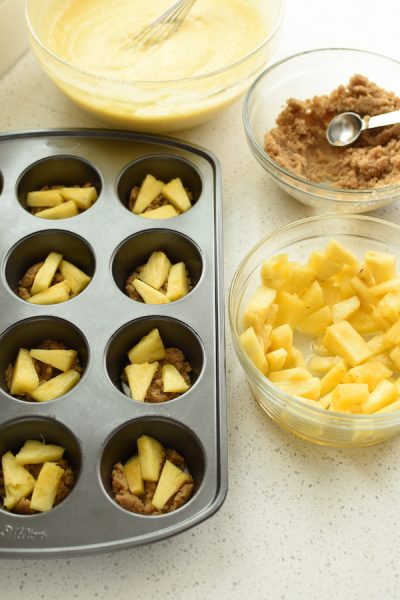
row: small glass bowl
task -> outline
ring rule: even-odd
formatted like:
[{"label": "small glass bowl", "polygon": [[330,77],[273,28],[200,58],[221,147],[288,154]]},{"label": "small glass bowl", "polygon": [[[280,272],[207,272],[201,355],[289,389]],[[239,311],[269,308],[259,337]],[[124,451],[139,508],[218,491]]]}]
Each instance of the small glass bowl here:
[{"label": "small glass bowl", "polygon": [[250,148],[256,159],[283,190],[300,202],[314,208],[323,213],[343,212],[348,213],[357,213],[370,211],[387,205],[400,198],[400,184],[386,186],[374,189],[354,190],[335,188],[327,184],[315,183],[290,172],[271,159],[264,149],[264,135],[276,125],[276,119],[290,97],[303,100],[319,95],[329,94],[340,85],[345,84],[355,74],[363,75],[381,87],[400,96],[400,63],[390,58],[377,54],[360,50],[339,48],[335,49],[328,48],[308,51],[287,58],[266,69],[255,81],[246,95],[243,112],[244,126]]},{"label": "small glass bowl", "polygon": [[229,297],[229,316],[234,346],[240,362],[246,374],[252,393],[259,404],[272,419],[285,429],[294,433],[300,437],[318,444],[341,447],[359,447],[371,445],[381,442],[400,432],[400,411],[383,414],[352,414],[329,411],[299,400],[289,395],[278,388],[256,368],[243,349],[239,337],[243,330],[243,313],[250,297],[260,283],[260,269],[264,260],[282,252],[289,253],[289,260],[297,260],[304,263],[313,250],[322,249],[331,238],[336,239],[361,258],[366,251],[370,250],[393,253],[400,261],[400,226],[367,216],[351,215],[327,215],[303,219],[278,229],[264,238],[249,251],[240,264],[235,274],[231,285]]}]

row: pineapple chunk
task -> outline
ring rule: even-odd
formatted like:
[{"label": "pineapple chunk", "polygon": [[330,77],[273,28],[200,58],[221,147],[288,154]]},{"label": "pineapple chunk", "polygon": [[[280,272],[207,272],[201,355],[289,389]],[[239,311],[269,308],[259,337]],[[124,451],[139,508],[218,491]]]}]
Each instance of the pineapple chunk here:
[{"label": "pineapple chunk", "polygon": [[68,201],[58,205],[51,208],[47,208],[34,214],[37,217],[48,219],[61,219],[68,218],[78,215],[78,210],[77,205],[72,201]]},{"label": "pineapple chunk", "polygon": [[189,293],[189,281],[185,264],[182,261],[173,265],[170,270],[168,277],[167,286],[167,290],[166,295],[169,301],[175,301],[181,299]]},{"label": "pineapple chunk", "polygon": [[321,281],[325,281],[339,272],[342,268],[342,264],[337,262],[332,261],[327,255],[325,251],[313,251],[310,255],[307,264],[308,267],[312,269],[315,274],[316,278]]},{"label": "pineapple chunk", "polygon": [[369,251],[365,255],[365,261],[373,276],[376,284],[378,284],[391,279],[396,275],[396,256],[383,252]]},{"label": "pineapple chunk", "polygon": [[151,502],[156,509],[161,510],[171,497],[176,493],[177,493],[184,483],[191,480],[191,477],[168,460],[166,460],[163,467],[154,495]]},{"label": "pineapple chunk", "polygon": [[293,294],[283,291],[279,293],[279,300],[278,302],[279,308],[275,323],[275,326],[279,326],[286,323],[293,329],[295,328],[304,310],[305,304],[303,300],[296,294]]},{"label": "pineapple chunk", "polygon": [[274,383],[278,382],[287,381],[294,381],[299,382],[313,378],[309,371],[303,368],[295,367],[296,368],[283,369],[285,370],[271,372],[269,375],[269,379]]},{"label": "pineapple chunk", "polygon": [[278,327],[272,331],[271,336],[271,341],[269,350],[272,351],[280,348],[284,348],[290,355],[293,345],[293,331],[287,323]]},{"label": "pineapple chunk", "polygon": [[65,202],[66,201],[73,201],[79,209],[83,211],[88,209],[97,199],[97,192],[95,187],[91,186],[89,187],[76,188],[72,188],[65,187],[60,189],[60,192]]},{"label": "pineapple chunk", "polygon": [[398,321],[392,325],[386,332],[384,335],[386,340],[387,340],[388,344],[394,346],[400,344],[400,321]]},{"label": "pineapple chunk", "polygon": [[332,392],[332,398],[330,408],[333,410],[348,412],[352,411],[353,407],[361,405],[368,400],[369,394],[367,384],[359,383],[344,383],[338,385]]},{"label": "pineapple chunk", "polygon": [[339,242],[337,240],[331,239],[327,245],[325,249],[325,253],[328,259],[336,263],[349,266],[357,269],[359,265],[359,262],[355,255]]},{"label": "pineapple chunk", "polygon": [[60,205],[63,201],[63,198],[59,190],[42,190],[40,191],[34,191],[28,192],[27,197],[27,207],[52,207]]},{"label": "pineapple chunk", "polygon": [[165,358],[165,349],[161,338],[158,329],[155,328],[146,335],[128,352],[128,356],[131,363],[141,364],[142,363],[149,363]]},{"label": "pineapple chunk", "polygon": [[301,320],[297,325],[297,330],[303,333],[315,335],[322,335],[325,331],[328,326],[332,323],[332,313],[330,308],[327,304],[325,306],[317,310]]},{"label": "pineapple chunk", "polygon": [[376,411],[374,411],[378,414],[394,412],[399,410],[400,408],[400,399],[399,399],[387,405],[383,408]]},{"label": "pineapple chunk", "polygon": [[171,267],[171,263],[163,251],[154,251],[151,255],[139,276],[137,277],[143,282],[157,290],[159,290],[164,284],[168,277]]},{"label": "pineapple chunk", "polygon": [[270,372],[271,371],[277,371],[282,370],[284,366],[287,359],[288,355],[287,351],[283,348],[278,349],[273,351],[266,354],[266,356]]},{"label": "pineapple chunk", "polygon": [[166,204],[154,209],[141,213],[140,216],[144,218],[151,219],[166,219],[175,217],[180,214],[172,205]]},{"label": "pineapple chunk", "polygon": [[123,470],[128,483],[128,487],[131,493],[138,496],[142,495],[144,492],[144,482],[141,473],[140,463],[139,456],[137,455],[127,461],[123,467]]},{"label": "pineapple chunk", "polygon": [[240,341],[246,353],[257,368],[265,375],[267,374],[268,370],[268,365],[267,360],[264,353],[264,348],[263,343],[259,341],[255,332],[253,328],[249,326],[240,336]]},{"label": "pineapple chunk", "polygon": [[191,208],[191,202],[189,197],[186,191],[180,178],[175,178],[167,183],[162,189],[162,194],[175,208],[181,212],[185,212]]},{"label": "pineapple chunk", "polygon": [[55,399],[65,394],[76,385],[80,378],[80,374],[76,370],[71,369],[54,377],[42,384],[35,390],[29,394],[32,399],[39,402],[47,401]]},{"label": "pineapple chunk", "polygon": [[288,258],[287,254],[275,255],[269,259],[264,261],[261,268],[261,279],[264,286],[279,289],[285,284],[289,267]]},{"label": "pineapple chunk", "polygon": [[190,386],[186,382],[184,378],[176,368],[176,367],[170,364],[165,364],[162,368],[163,391],[167,393],[182,393],[188,390]]},{"label": "pineapple chunk", "polygon": [[53,507],[57,493],[64,471],[62,468],[53,462],[45,462],[41,469],[32,494],[30,505],[32,509],[41,512],[49,511]]},{"label": "pineapple chunk", "polygon": [[388,293],[396,292],[400,292],[400,276],[398,276],[386,281],[384,281],[369,288],[372,295],[372,297],[376,299],[376,297],[382,296]]},{"label": "pineapple chunk", "polygon": [[390,359],[391,359],[399,371],[400,369],[400,347],[398,346],[396,346],[389,354]]},{"label": "pineapple chunk", "polygon": [[322,289],[318,281],[315,280],[308,290],[303,294],[302,299],[305,305],[304,307],[302,316],[305,317],[319,309],[323,307],[325,303]]},{"label": "pineapple chunk", "polygon": [[368,340],[367,344],[370,350],[371,356],[381,353],[385,351],[393,346],[393,342],[383,334],[380,334],[375,336]]},{"label": "pineapple chunk", "polygon": [[75,296],[88,286],[92,278],[77,267],[65,259],[60,262],[60,271],[63,276],[70,286],[72,294]]},{"label": "pineapple chunk", "polygon": [[335,304],[331,307],[332,313],[332,319],[334,323],[340,321],[349,319],[359,309],[360,305],[360,301],[357,296],[354,296]]},{"label": "pineapple chunk", "polygon": [[141,297],[146,304],[157,304],[159,305],[164,304],[168,304],[169,300],[164,293],[156,289],[145,283],[139,279],[134,279],[132,282],[132,286],[134,287]]},{"label": "pineapple chunk", "polygon": [[29,394],[39,386],[39,378],[35,368],[33,360],[30,355],[28,350],[21,348],[18,353],[16,361],[14,365],[10,388],[11,395],[20,395]]},{"label": "pineapple chunk", "polygon": [[[324,304],[326,304],[330,306],[340,302],[342,299],[342,288],[334,283],[333,279],[331,279],[321,285],[323,293],[324,300]],[[354,292],[351,293],[354,294]]]},{"label": "pineapple chunk", "polygon": [[132,211],[136,214],[144,213],[143,212],[153,201],[156,197],[160,195],[164,186],[164,182],[158,180],[152,175],[148,173],[142,183],[137,197],[133,206]]},{"label": "pineapple chunk", "polygon": [[267,353],[269,349],[272,330],[272,326],[264,324],[261,328],[260,332],[257,335],[258,339],[259,339],[263,346],[264,352]]},{"label": "pineapple chunk", "polygon": [[324,396],[333,390],[337,385],[342,383],[344,379],[347,372],[346,366],[343,360],[341,360],[334,365],[333,365],[331,369],[327,372],[321,380],[321,395]]},{"label": "pineapple chunk", "polygon": [[144,401],[149,388],[159,365],[158,362],[149,363],[145,362],[140,364],[131,364],[125,367],[125,373],[127,377],[132,399],[139,401]]},{"label": "pineapple chunk", "polygon": [[265,321],[265,325],[274,327],[276,319],[279,311],[279,307],[277,303],[273,303],[270,308]]},{"label": "pineapple chunk", "polygon": [[11,452],[6,452],[2,457],[2,467],[5,491],[4,506],[6,509],[11,510],[22,499],[28,496],[34,488],[36,482],[33,476],[22,466],[17,462],[14,456]]},{"label": "pineapple chunk", "polygon": [[367,335],[376,333],[381,329],[379,324],[372,314],[361,308],[348,320],[354,328],[360,335]]},{"label": "pineapple chunk", "polygon": [[307,367],[305,359],[303,354],[299,349],[294,346],[292,346],[291,352],[288,358],[286,363],[286,367],[299,367],[305,369],[307,369]]},{"label": "pineapple chunk", "polygon": [[156,482],[158,481],[161,468],[165,454],[163,446],[158,441],[151,437],[146,435],[143,435],[137,439],[138,450],[141,473],[143,480]]},{"label": "pineapple chunk", "polygon": [[375,388],[380,381],[387,379],[392,376],[392,371],[387,367],[378,361],[374,360],[368,360],[368,361],[349,370],[344,379],[344,383],[366,383],[370,392]]},{"label": "pineapple chunk", "polygon": [[364,340],[350,324],[348,321],[340,321],[328,327],[325,334],[323,341],[324,346],[333,353],[340,356],[353,367],[366,360],[370,357],[370,350],[367,344]]},{"label": "pineapple chunk", "polygon": [[29,351],[31,357],[44,363],[50,365],[59,370],[64,372],[70,370],[76,358],[77,354],[77,350],[57,349],[53,350],[43,349],[33,349]]},{"label": "pineapple chunk", "polygon": [[50,461],[57,462],[62,459],[65,449],[60,446],[52,444],[47,444],[38,440],[27,440],[24,444],[20,451],[16,454],[15,459],[18,463],[23,465],[28,464],[38,464]]},{"label": "pineapple chunk", "polygon": [[284,381],[276,382],[275,385],[290,395],[300,397],[301,399],[305,398],[311,400],[318,400],[320,396],[320,386],[321,388],[320,380],[316,377],[312,377],[304,381],[292,381],[288,380]]},{"label": "pineapple chunk", "polygon": [[244,323],[246,327],[252,327],[258,333],[265,322],[267,316],[273,302],[274,302],[276,295],[276,290],[263,286],[259,286],[251,298],[246,307],[244,314]]},{"label": "pineapple chunk", "polygon": [[374,277],[371,271],[368,267],[368,266],[364,264],[362,265],[361,265],[359,270],[357,274],[360,280],[361,280],[369,287],[374,285],[375,283]]},{"label": "pineapple chunk", "polygon": [[65,280],[51,286],[45,290],[30,297],[27,301],[32,304],[45,305],[61,303],[70,300],[70,294],[71,288],[68,281]]},{"label": "pineapple chunk", "polygon": [[55,252],[51,252],[47,257],[42,265],[37,272],[33,282],[31,290],[31,294],[34,295],[43,291],[49,288],[56,272],[60,264],[62,259],[62,255]]},{"label": "pineapple chunk", "polygon": [[361,405],[362,412],[369,414],[381,409],[390,404],[398,399],[398,392],[396,386],[391,382],[387,380],[381,380],[369,396]]},{"label": "pineapple chunk", "polygon": [[382,319],[391,323],[392,324],[399,319],[400,313],[400,292],[387,292],[379,301],[377,305],[374,313]]},{"label": "pineapple chunk", "polygon": [[350,283],[353,288],[355,292],[359,297],[362,300],[369,305],[374,304],[375,298],[371,291],[372,288],[369,288],[360,277],[356,275],[352,278]]},{"label": "pineapple chunk", "polygon": [[335,356],[319,356],[315,355],[311,356],[308,362],[308,367],[311,372],[318,374],[324,374],[328,372],[340,359]]},{"label": "pineapple chunk", "polygon": [[296,262],[289,262],[288,264],[287,277],[284,286],[285,291],[292,293],[300,294],[310,287],[315,278],[314,271],[310,267],[302,265]]}]

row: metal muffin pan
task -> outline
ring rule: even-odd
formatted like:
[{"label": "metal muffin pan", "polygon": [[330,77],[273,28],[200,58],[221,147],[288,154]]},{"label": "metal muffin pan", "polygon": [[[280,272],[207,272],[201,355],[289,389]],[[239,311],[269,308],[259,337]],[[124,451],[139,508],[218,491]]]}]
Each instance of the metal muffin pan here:
[{"label": "metal muffin pan", "polygon": [[[0,135],[0,370],[0,453],[18,449],[26,439],[41,439],[63,445],[78,477],[70,495],[50,512],[22,517],[0,509],[0,554],[10,556],[49,556],[89,553],[145,544],[166,538],[205,520],[221,506],[227,491],[227,452],[224,341],[223,275],[220,172],[217,160],[203,149],[176,140],[116,130],[44,130]],[[135,452],[135,440],[143,433],[157,438],[163,445],[182,452],[196,485],[192,498],[177,511],[158,516],[143,516],[127,512],[111,498],[111,472],[114,462],[125,460]],[[183,350],[193,368],[192,387],[180,397],[161,404],[139,403],[126,396],[119,376],[127,360],[126,351],[155,325],[167,345],[174,345]],[[43,403],[27,402],[13,398],[7,391],[4,371],[21,346],[32,347],[47,338],[56,339],[77,350],[85,372],[75,388],[61,398]],[[58,305],[36,306],[21,300],[15,292],[19,280],[29,266],[44,258],[53,249],[94,277],[88,287],[72,300]],[[185,260],[194,288],[185,298],[167,305],[149,305],[131,300],[123,291],[125,278],[155,250],[163,249],[172,261]],[[148,172],[167,180],[179,176],[194,195],[193,207],[186,213],[167,220],[150,220],[132,214],[127,207],[130,188],[139,184]],[[92,208],[77,216],[56,221],[37,218],[26,211],[26,192],[44,185],[72,185],[92,182],[100,194]]]}]

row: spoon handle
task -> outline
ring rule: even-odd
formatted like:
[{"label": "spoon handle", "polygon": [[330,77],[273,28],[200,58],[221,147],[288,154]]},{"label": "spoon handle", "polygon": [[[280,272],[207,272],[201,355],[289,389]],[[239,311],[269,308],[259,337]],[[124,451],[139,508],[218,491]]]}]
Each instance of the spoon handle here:
[{"label": "spoon handle", "polygon": [[400,110],[399,110],[388,113],[371,117],[368,119],[364,119],[365,125],[364,129],[369,129],[378,127],[391,125],[400,123]]}]

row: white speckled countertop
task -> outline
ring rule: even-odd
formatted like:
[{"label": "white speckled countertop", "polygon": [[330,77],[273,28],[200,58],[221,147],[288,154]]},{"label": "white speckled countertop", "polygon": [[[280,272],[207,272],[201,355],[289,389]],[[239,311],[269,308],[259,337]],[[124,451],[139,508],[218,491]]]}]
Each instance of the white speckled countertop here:
[{"label": "white speckled countertop", "polygon": [[[324,449],[299,440],[277,428],[266,416],[252,398],[233,350],[227,331],[227,352],[229,467],[229,493],[220,511],[197,527],[168,540],[151,546],[88,557],[45,560],[0,560],[0,587],[2,598],[12,600],[117,598],[121,600],[202,600],[206,599],[255,600],[397,600],[400,596],[400,519],[399,515],[400,485],[400,437],[380,446],[359,450]],[[253,159],[246,144],[241,121],[241,104],[237,103],[221,117],[204,126],[179,134],[183,138],[211,149],[220,159],[223,171],[226,289],[242,256],[258,238],[279,226],[312,213],[280,192]],[[288,0],[283,35],[277,59],[305,49],[328,46],[358,47],[383,53],[399,59],[398,30],[400,7],[398,0],[365,1],[349,0]],[[103,125],[74,106],[50,83],[32,56],[28,53],[0,81],[0,131],[47,127],[80,126],[94,127]],[[399,207],[374,212],[379,217],[400,222]]]}]

